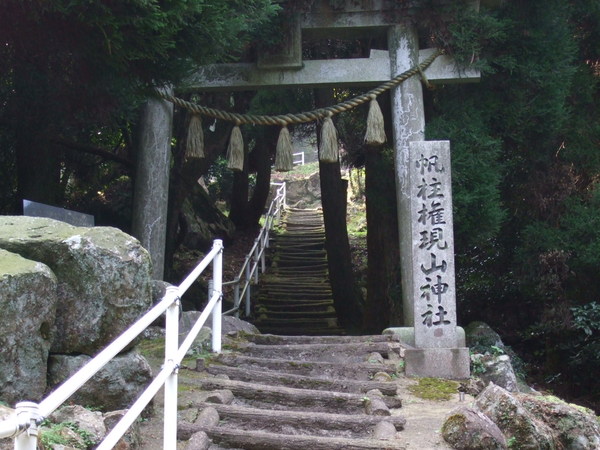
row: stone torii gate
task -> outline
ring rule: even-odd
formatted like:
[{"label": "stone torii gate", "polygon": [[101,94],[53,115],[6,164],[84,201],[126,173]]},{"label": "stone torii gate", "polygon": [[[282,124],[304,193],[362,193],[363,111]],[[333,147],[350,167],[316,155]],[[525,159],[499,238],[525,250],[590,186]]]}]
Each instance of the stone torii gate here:
[{"label": "stone torii gate", "polygon": [[[396,182],[405,327],[390,330],[404,334],[415,347],[405,352],[407,375],[464,378],[469,376],[469,352],[464,346],[464,335],[457,334],[451,192],[450,187],[450,147],[448,141],[424,141],[425,120],[421,79],[413,76],[391,91]],[[218,91],[249,90],[272,87],[370,87],[385,82],[410,69],[430,56],[436,49],[419,49],[417,28],[396,17],[391,0],[321,0],[314,3],[310,12],[302,14],[287,27],[284,47],[275,53],[260,53],[257,63],[220,64],[201,67],[186,83],[185,89],[195,91]],[[173,106],[165,101],[151,100],[145,109],[140,140],[144,156],[138,164],[136,192],[166,192],[168,184],[168,160]],[[333,38],[366,33],[387,33],[388,50],[372,50],[369,58],[302,61],[302,34]],[[155,278],[162,278],[166,221],[166,194],[137,199],[135,203],[140,218],[134,226],[134,233],[151,253],[155,267]],[[471,70],[458,71],[452,58],[441,54],[423,73],[431,84],[474,82],[479,79],[479,72]],[[465,1],[465,7],[477,7],[479,2]]]}]

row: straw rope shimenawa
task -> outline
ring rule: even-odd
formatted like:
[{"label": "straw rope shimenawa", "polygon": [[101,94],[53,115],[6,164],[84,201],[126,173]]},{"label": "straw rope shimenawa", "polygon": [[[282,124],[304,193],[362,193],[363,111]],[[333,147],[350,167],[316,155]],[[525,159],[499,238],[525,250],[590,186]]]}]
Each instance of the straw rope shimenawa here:
[{"label": "straw rope shimenawa", "polygon": [[[365,93],[332,106],[321,108],[306,112],[292,113],[281,115],[259,115],[232,113],[196,104],[169,94],[161,89],[154,90],[161,98],[187,110],[192,113],[235,123],[232,135],[234,152],[229,152],[236,161],[230,161],[230,167],[236,170],[242,170],[243,164],[243,144],[239,127],[244,124],[263,125],[275,125],[282,126],[284,145],[278,146],[287,153],[290,149],[283,129],[292,124],[299,124],[328,119],[330,122],[333,115],[350,110],[367,102],[371,102],[370,108],[375,114],[376,118],[371,121],[364,139],[368,145],[379,145],[385,142],[385,135],[381,136],[382,125],[382,117],[377,113],[378,105],[374,105],[377,96],[397,86],[414,75],[419,74],[425,83],[429,84],[423,72],[439,55],[443,54],[443,50],[437,50],[420,64],[408,70],[375,88]],[[330,149],[326,149],[327,162],[337,161],[337,157],[331,156]],[[195,155],[188,155],[200,157],[202,151],[195,148]],[[286,163],[281,164],[281,170],[285,170],[290,166]],[[239,162],[240,154],[240,144],[242,149],[242,163]],[[285,161],[289,155],[279,155]],[[193,136],[188,136],[188,139],[199,141]],[[197,121],[194,125],[197,131]]]}]

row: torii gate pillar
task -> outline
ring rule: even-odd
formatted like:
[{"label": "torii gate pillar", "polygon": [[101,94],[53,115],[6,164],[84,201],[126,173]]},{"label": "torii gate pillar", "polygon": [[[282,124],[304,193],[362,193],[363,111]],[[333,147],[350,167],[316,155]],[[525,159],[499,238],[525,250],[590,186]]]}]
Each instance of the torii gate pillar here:
[{"label": "torii gate pillar", "polygon": [[143,107],[140,119],[137,149],[132,228],[132,233],[149,252],[152,263],[153,279],[162,280],[164,275],[164,266],[168,201],[169,175],[171,151],[171,138],[173,114],[173,104],[159,99],[152,98],[148,100]]},{"label": "torii gate pillar", "polygon": [[[410,197],[408,177],[409,151],[409,143],[413,141],[424,141],[425,122],[422,85],[420,79],[416,77],[411,77],[391,91],[393,129],[393,138],[399,232],[400,239],[401,275],[403,290],[403,307],[404,325],[408,327],[414,327],[414,299],[412,295],[413,276],[412,271],[412,240],[406,237],[411,235],[410,224],[407,212],[410,205]],[[418,38],[416,30],[412,26],[396,25],[391,27],[388,32],[388,44],[390,56],[391,79],[414,66],[418,63]]]}]

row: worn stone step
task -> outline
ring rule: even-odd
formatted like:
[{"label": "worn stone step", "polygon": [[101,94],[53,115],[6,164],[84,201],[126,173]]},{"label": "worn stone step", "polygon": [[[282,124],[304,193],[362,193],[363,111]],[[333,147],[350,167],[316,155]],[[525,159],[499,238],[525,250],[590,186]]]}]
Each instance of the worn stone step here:
[{"label": "worn stone step", "polygon": [[400,343],[400,337],[392,334],[382,335],[369,335],[347,336],[331,336],[327,335],[319,336],[286,336],[270,334],[248,334],[244,336],[247,341],[257,344],[264,345],[300,344],[334,344],[357,343],[389,342]]},{"label": "worn stone step", "polygon": [[255,312],[257,322],[266,321],[273,319],[287,319],[298,320],[303,318],[309,320],[322,318],[325,319],[336,318],[336,310],[332,307],[323,310],[309,311],[299,311],[295,310],[289,311],[276,311],[257,308]]},{"label": "worn stone step", "polygon": [[277,318],[260,316],[255,321],[255,325],[260,329],[265,326],[270,327],[276,327],[289,330],[296,329],[300,331],[305,328],[317,328],[326,329],[330,327],[334,328],[338,326],[337,322],[337,318]]},{"label": "worn stone step", "polygon": [[[403,405],[401,399],[397,397],[358,394],[308,389],[300,389],[281,386],[271,386],[264,384],[212,378],[196,379],[193,385],[205,391],[220,390],[229,390],[235,395],[233,404],[241,404],[277,410],[288,409],[299,411],[306,411],[361,414],[368,412],[371,402],[382,401],[388,409],[399,408]],[[379,409],[375,415],[383,414],[390,415],[389,411],[380,413]]]},{"label": "worn stone step", "polygon": [[330,295],[312,295],[310,296],[300,296],[296,297],[290,296],[286,298],[271,298],[262,296],[257,299],[257,305],[275,309],[277,308],[281,309],[288,308],[293,309],[297,307],[301,309],[304,305],[306,308],[315,307],[322,305],[333,305],[333,301]]},{"label": "worn stone step", "polygon": [[[269,302],[267,298],[263,297],[258,299],[256,309],[259,313],[263,309],[269,311],[286,311],[292,308],[297,311],[308,311],[333,308],[333,300],[331,299],[324,301],[300,302],[302,301],[288,302],[277,301],[275,302]],[[267,301],[262,302],[263,299]]]},{"label": "worn stone step", "polygon": [[401,343],[385,342],[365,342],[363,343],[321,344],[293,344],[275,345],[245,344],[238,349],[247,356],[292,359],[310,361],[332,361],[361,362],[365,360],[370,353],[380,353],[384,358],[388,358],[390,353],[395,353],[398,357],[402,348]]},{"label": "worn stone step", "polygon": [[295,278],[288,275],[274,273],[272,276],[271,281],[267,281],[260,285],[260,289],[261,293],[264,292],[272,293],[276,295],[281,294],[288,294],[293,295],[299,292],[314,292],[319,293],[324,292],[331,292],[331,289],[327,275],[309,274],[303,276],[297,273]]},{"label": "worn stone step", "polygon": [[206,367],[206,371],[212,375],[227,375],[230,379],[235,380],[256,383],[258,382],[272,385],[291,387],[301,389],[324,390],[337,392],[356,393],[365,393],[373,389],[377,389],[384,395],[393,396],[397,395],[397,385],[392,382],[358,381],[354,380],[311,377],[307,376],[261,370],[256,370],[245,368],[239,368],[214,364]]},{"label": "worn stone step", "polygon": [[259,330],[266,333],[287,335],[291,336],[302,335],[321,335],[325,334],[336,335],[346,335],[346,330],[338,326],[337,327],[327,326],[319,327],[313,326],[309,327],[305,326],[272,326],[265,324],[258,326]]},{"label": "worn stone step", "polygon": [[359,439],[284,434],[259,431],[233,430],[217,426],[203,428],[212,441],[220,445],[226,445],[236,449],[253,450],[304,450],[308,448],[312,450],[406,450],[405,446],[395,440]]},{"label": "worn stone step", "polygon": [[[293,374],[318,377],[347,378],[345,379],[368,381],[378,372],[385,372],[392,375],[400,370],[395,363],[373,363],[365,361],[361,362],[304,361],[300,361],[293,359],[278,359],[254,357],[235,354],[229,354],[221,353],[214,359],[220,363],[237,367],[245,367],[259,370],[264,369],[273,370]],[[198,363],[203,367],[203,361],[201,358]]]},{"label": "worn stone step", "polygon": [[[407,420],[403,416],[397,415],[384,417],[362,414],[350,415],[331,413],[306,412],[298,411],[266,410],[235,405],[224,405],[207,403],[197,405],[200,409],[207,408],[214,408],[219,415],[220,426],[226,428],[252,431],[258,429],[269,432],[292,434],[331,436],[351,438],[365,438],[371,435],[376,425],[383,421],[391,423],[397,431],[403,430]],[[201,426],[190,424],[180,425],[180,433],[189,436],[195,432],[201,431]]]}]

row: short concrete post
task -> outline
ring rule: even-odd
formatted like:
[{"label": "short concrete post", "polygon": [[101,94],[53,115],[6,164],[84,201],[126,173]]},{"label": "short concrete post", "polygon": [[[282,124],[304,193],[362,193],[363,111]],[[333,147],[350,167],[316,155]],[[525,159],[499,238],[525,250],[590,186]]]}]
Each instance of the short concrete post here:
[{"label": "short concrete post", "polygon": [[39,411],[38,404],[31,402],[21,402],[16,405],[16,414],[21,426],[27,426],[26,429],[15,437],[14,446],[15,450],[37,450],[37,443],[38,429],[37,420],[41,418]]}]

